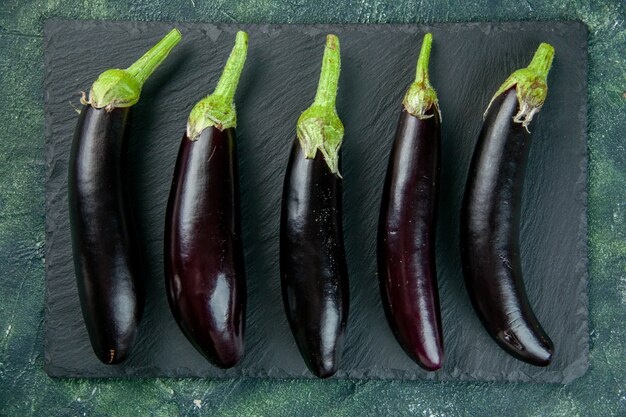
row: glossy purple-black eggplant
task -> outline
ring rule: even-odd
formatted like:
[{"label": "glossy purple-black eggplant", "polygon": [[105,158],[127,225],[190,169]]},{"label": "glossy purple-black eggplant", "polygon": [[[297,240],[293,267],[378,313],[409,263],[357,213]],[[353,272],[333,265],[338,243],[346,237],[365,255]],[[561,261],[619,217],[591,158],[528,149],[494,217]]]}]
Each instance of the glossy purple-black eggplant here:
[{"label": "glossy purple-black eggplant", "polygon": [[426,33],[417,66],[416,79],[406,94],[390,158],[382,196],[378,236],[378,255],[379,279],[382,301],[389,324],[398,342],[413,360],[428,371],[435,371],[443,365],[443,340],[436,274],[435,253],[436,223],[440,165],[440,115],[436,94],[428,79],[428,63],[432,39],[432,34]]},{"label": "glossy purple-black eggplant", "polygon": [[328,35],[324,55],[320,79],[314,104],[301,115],[297,124],[297,138],[293,143],[285,178],[282,202],[280,240],[280,262],[283,299],[289,323],[299,349],[308,368],[318,377],[327,378],[336,373],[341,355],[349,305],[349,285],[342,230],[342,190],[338,167],[339,151],[343,135],[343,126],[335,110],[335,104],[340,67],[339,39],[334,35]]},{"label": "glossy purple-black eggplant", "polygon": [[549,44],[541,44],[529,66],[512,74],[496,93],[485,114],[485,120],[471,162],[461,213],[461,254],[466,285],[473,305],[485,328],[500,346],[511,355],[528,363],[539,366],[548,366],[553,356],[553,343],[541,326],[532,310],[524,288],[520,258],[519,237],[520,211],[524,176],[531,136],[527,127],[544,102],[547,92],[547,75],[555,52]]},{"label": "glossy purple-black eggplant", "polygon": [[141,276],[141,249],[136,232],[128,193],[126,155],[131,106],[137,102],[144,82],[180,40],[180,34],[175,28],[127,70],[114,69],[103,72],[90,89],[89,100],[82,98],[83,106],[75,132],[69,161],[68,184],[68,199],[74,264],[78,290],[83,316],[94,352],[101,361],[107,364],[120,363],[126,358],[136,336],[136,330],[142,314],[144,298]]},{"label": "glossy purple-black eggplant", "polygon": [[238,164],[236,149],[236,114],[233,102],[236,87],[246,59],[248,37],[245,32],[238,32],[235,45],[214,93],[199,102],[191,112],[186,132],[180,146],[167,208],[165,231],[165,273],[168,298],[172,313],[183,333],[196,349],[218,368],[230,368],[237,364],[243,355],[246,302],[245,268],[241,232]]}]

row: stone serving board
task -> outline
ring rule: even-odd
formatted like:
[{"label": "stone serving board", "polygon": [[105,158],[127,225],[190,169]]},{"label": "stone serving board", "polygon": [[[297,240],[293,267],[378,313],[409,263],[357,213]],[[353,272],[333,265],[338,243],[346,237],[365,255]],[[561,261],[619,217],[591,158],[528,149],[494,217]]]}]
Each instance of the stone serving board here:
[{"label": "stone serving board", "polygon": [[[53,377],[112,377],[311,378],[290,333],[281,298],[278,258],[279,218],[283,178],[297,118],[314,98],[326,33],[337,33],[341,42],[342,66],[337,108],[346,132],[342,153],[344,184],[344,230],[350,277],[350,312],[343,358],[336,378],[519,381],[566,383],[584,374],[589,364],[587,280],[587,28],[579,22],[472,23],[424,25],[271,25],[49,20],[45,23],[46,213],[46,311],[45,370]],[[169,312],[164,285],[162,254],[165,209],[177,151],[191,107],[214,88],[238,29],[250,32],[249,53],[236,98],[239,117],[238,134],[243,229],[248,289],[246,355],[238,366],[227,371],[213,367],[186,341]],[[126,181],[131,190],[146,259],[146,307],[134,349],[126,363],[112,367],[99,363],[91,349],[80,310],[72,261],[66,193],[68,160],[81,89],[85,92],[103,69],[128,66],[174,26],[180,29],[184,39],[147,83],[134,111],[129,153],[130,174]],[[539,369],[510,357],[486,334],[472,308],[464,286],[459,257],[459,210],[470,159],[482,122],[482,115],[493,93],[513,70],[527,65],[540,41],[552,44],[556,51],[546,104],[531,128],[533,137],[524,191],[521,233],[521,253],[527,291],[537,316],[557,347],[553,364]],[[422,370],[404,354],[388,328],[379,296],[375,250],[378,215],[382,185],[403,95],[412,80],[422,37],[429,30],[434,37],[430,68],[432,83],[438,92],[443,116],[441,188],[437,242],[437,263],[445,346],[445,367],[433,374]]]}]

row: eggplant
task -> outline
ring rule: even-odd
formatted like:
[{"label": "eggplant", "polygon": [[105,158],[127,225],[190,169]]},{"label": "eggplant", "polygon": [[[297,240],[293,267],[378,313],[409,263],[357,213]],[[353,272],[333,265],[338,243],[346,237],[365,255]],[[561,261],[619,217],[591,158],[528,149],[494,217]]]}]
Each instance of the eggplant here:
[{"label": "eggplant", "polygon": [[235,45],[214,93],[197,103],[192,110],[179,150],[166,213],[164,248],[166,288],[171,311],[181,330],[194,347],[214,365],[221,368],[230,368],[237,364],[243,355],[246,302],[245,269],[241,231],[238,165],[236,149],[236,110],[233,102],[237,85],[246,59],[248,36],[245,32],[237,32]]},{"label": "eggplant", "polygon": [[297,123],[297,137],[293,143],[285,177],[282,201],[280,236],[280,266],[283,301],[291,330],[304,361],[312,373],[321,378],[327,378],[336,373],[341,356],[349,304],[349,283],[343,238],[341,177],[339,171],[339,151],[345,130],[336,112],[335,105],[340,68],[339,40],[334,34],[327,37],[319,84],[313,105],[301,114]]},{"label": "eggplant", "polygon": [[435,371],[443,365],[443,341],[436,272],[435,255],[437,208],[441,152],[440,137],[441,116],[436,93],[429,82],[428,63],[433,36],[429,32],[424,37],[417,68],[415,81],[409,88],[405,96],[386,175],[381,203],[378,237],[378,273],[382,302],[388,322],[398,342],[412,360],[428,371]]},{"label": "eggplant", "polygon": [[114,69],[103,72],[94,83],[87,99],[83,93],[82,108],[73,140],[69,162],[68,183],[68,198],[74,265],[83,317],[93,349],[98,359],[106,364],[118,364],[126,358],[135,338],[144,303],[144,292],[141,280],[141,245],[137,236],[127,185],[127,169],[126,158],[131,108],[138,100],[144,82],[181,39],[180,31],[174,29],[155,46],[126,70]]},{"label": "eggplant", "polygon": [[513,73],[498,90],[485,113],[483,126],[471,162],[462,207],[460,228],[462,262],[466,286],[474,308],[487,331],[504,350],[516,358],[536,366],[546,366],[550,364],[554,351],[553,343],[541,326],[532,309],[524,287],[519,244],[519,225],[523,183],[531,137],[528,128],[533,116],[541,109],[547,94],[547,76],[555,53],[551,45],[541,43],[529,66]]}]

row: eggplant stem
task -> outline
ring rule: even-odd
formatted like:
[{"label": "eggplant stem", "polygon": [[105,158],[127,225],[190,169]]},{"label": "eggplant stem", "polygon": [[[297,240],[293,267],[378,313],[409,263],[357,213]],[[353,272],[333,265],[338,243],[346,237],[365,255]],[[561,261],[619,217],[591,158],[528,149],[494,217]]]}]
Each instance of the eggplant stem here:
[{"label": "eggplant stem", "polygon": [[428,71],[430,54],[432,45],[432,33],[428,33],[424,36],[416,68],[416,74],[415,83],[422,83],[429,82],[429,75]]},{"label": "eggplant stem", "polygon": [[81,97],[81,103],[90,105],[95,108],[104,108],[108,111],[117,108],[130,107],[138,102],[143,85],[148,78],[165,59],[182,38],[178,29],[172,29],[167,35],[127,69],[110,69],[103,72],[93,84],[89,93],[89,100]]},{"label": "eggplant stem", "polygon": [[328,35],[324,52],[322,66],[317,90],[313,105],[325,107],[335,107],[338,87],[338,83],[340,71],[340,49],[338,37],[334,35]]},{"label": "eggplant stem", "polygon": [[439,115],[441,121],[441,113],[436,92],[430,83],[428,70],[430,54],[432,45],[432,34],[428,33],[424,36],[417,64],[415,81],[411,84],[405,95],[403,102],[404,107],[408,113],[420,119],[426,119],[434,116],[434,114],[429,112],[433,106]]},{"label": "eggplant stem", "polygon": [[248,34],[240,30],[236,35],[235,44],[226,63],[215,90],[213,94],[223,96],[225,100],[232,102],[234,99],[235,94],[240,78],[247,57],[248,39]]},{"label": "eggplant stem", "polygon": [[338,36],[329,33],[326,39],[326,43],[317,91],[313,104],[301,114],[296,125],[298,138],[306,159],[314,159],[318,150],[321,152],[331,172],[341,178],[338,167],[339,163],[339,151],[342,143],[344,132],[344,127],[337,114],[335,106],[341,65],[340,58],[340,46]]},{"label": "eggplant stem", "polygon": [[197,103],[192,110],[189,117],[187,125],[187,137],[191,140],[196,140],[205,129],[212,126],[220,130],[236,127],[237,121],[236,109],[234,102],[234,98],[243,68],[247,58],[248,42],[248,34],[243,31],[239,31],[236,36],[235,44],[225,65],[214,92]]},{"label": "eggplant stem", "polygon": [[546,43],[541,43],[527,68],[530,70],[535,72],[539,77],[547,78],[549,71],[551,67],[554,55],[554,48],[550,45]]},{"label": "eggplant stem", "polygon": [[154,71],[165,59],[173,48],[182,38],[181,34],[177,29],[173,29],[154,46],[126,70],[128,74],[134,78],[141,86]]},{"label": "eggplant stem", "polygon": [[484,114],[485,118],[495,98],[511,88],[515,87],[519,108],[517,114],[513,117],[513,121],[522,124],[524,128],[528,131],[528,126],[532,120],[535,114],[539,112],[545,101],[548,92],[547,79],[548,74],[551,67],[554,55],[554,48],[550,45],[546,43],[541,43],[534,55],[528,67],[516,71],[510,75],[500,87],[491,100]]}]

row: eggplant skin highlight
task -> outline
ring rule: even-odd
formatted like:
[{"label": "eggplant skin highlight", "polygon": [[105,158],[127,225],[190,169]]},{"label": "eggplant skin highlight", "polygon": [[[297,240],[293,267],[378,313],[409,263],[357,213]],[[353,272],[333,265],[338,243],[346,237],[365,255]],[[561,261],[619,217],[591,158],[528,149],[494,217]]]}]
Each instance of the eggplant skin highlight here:
[{"label": "eggplant skin highlight", "polygon": [[245,271],[239,214],[239,194],[237,160],[234,129],[219,130],[209,126],[195,142],[185,136],[182,141],[174,175],[166,219],[166,284],[171,310],[182,331],[197,349],[214,364],[221,368],[229,368],[238,363],[243,354],[246,295]]},{"label": "eggplant skin highlight", "polygon": [[407,354],[425,370],[434,371],[442,367],[443,361],[443,339],[436,274],[435,245],[440,151],[438,115],[430,119],[421,120],[403,110],[401,116],[384,188],[379,227],[378,250],[379,278],[383,304],[389,324],[396,338]]},{"label": "eggplant skin highlight", "polygon": [[528,130],[528,125],[543,103],[547,93],[547,74],[551,65],[554,51],[550,45],[541,44],[528,68],[516,71],[501,87],[488,107],[481,133],[472,158],[461,213],[461,253],[466,286],[473,306],[487,331],[504,350],[516,358],[536,366],[548,366],[553,358],[554,346],[533,312],[524,287],[519,246],[519,229],[523,182],[531,136]]}]

